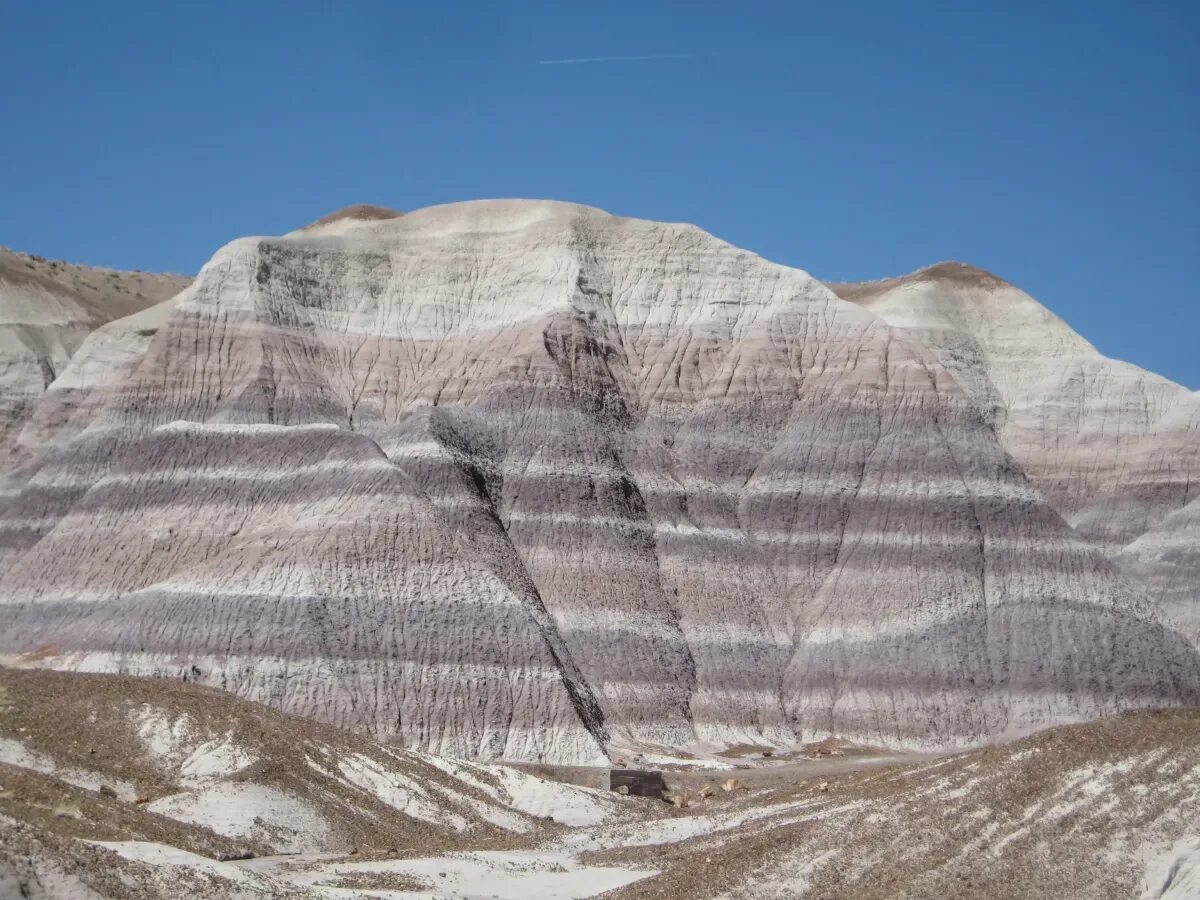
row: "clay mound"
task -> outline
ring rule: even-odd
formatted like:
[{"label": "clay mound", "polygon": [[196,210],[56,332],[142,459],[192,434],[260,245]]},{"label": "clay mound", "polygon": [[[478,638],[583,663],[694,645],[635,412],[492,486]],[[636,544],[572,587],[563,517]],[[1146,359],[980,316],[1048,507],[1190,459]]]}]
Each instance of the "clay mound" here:
[{"label": "clay mound", "polygon": [[843,297],[863,306],[919,343],[957,380],[1033,485],[1082,538],[1114,560],[1131,583],[1158,600],[1191,639],[1200,641],[1200,559],[1193,530],[1182,529],[1181,512],[1200,497],[1200,395],[1138,366],[1105,357],[1069,325],[1027,293],[977,268],[946,262],[902,278],[830,287]]}]

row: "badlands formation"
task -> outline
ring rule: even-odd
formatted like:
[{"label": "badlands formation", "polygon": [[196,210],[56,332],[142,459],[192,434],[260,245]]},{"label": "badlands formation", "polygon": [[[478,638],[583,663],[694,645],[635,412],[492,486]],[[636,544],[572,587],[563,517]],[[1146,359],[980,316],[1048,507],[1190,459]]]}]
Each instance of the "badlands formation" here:
[{"label": "badlands formation", "polygon": [[969,747],[1139,708],[1200,704],[1200,397],[1151,373],[1107,359],[1021,290],[971,267],[946,263],[894,281],[829,286],[687,226],[643,222],[563,203],[487,200],[398,214],[362,207],[281,237],[242,238],[222,248],[178,297],[140,310],[99,302],[61,326],[50,369],[35,379],[24,361],[1,386],[8,465],[0,478],[0,653],[23,666],[181,678],[429,753],[458,757],[595,764],[628,750],[785,746],[826,737],[927,752]]}]

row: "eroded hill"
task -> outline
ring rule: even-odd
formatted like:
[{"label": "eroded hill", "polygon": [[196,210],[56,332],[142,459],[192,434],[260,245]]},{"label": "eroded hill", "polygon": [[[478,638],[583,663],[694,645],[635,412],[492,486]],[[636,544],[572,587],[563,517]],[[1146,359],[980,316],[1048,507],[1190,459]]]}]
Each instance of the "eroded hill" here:
[{"label": "eroded hill", "polygon": [[[482,201],[414,211],[349,213],[287,235],[234,240],[170,304],[112,324],[71,360],[22,432],[28,461],[0,483],[0,650],[46,667],[190,678],[289,711],[447,755],[562,762],[602,763],[614,745],[716,748],[745,742],[784,746],[827,736],[919,750],[959,748],[1129,709],[1200,702],[1200,655],[1179,626],[1195,585],[1163,526],[1190,509],[1196,432],[1182,388],[1103,359],[1031,298],[991,276],[940,267],[921,277],[835,293],[802,271],[772,264],[691,226],[638,221],[562,202]],[[1132,557],[1164,564],[1142,583]]]}]

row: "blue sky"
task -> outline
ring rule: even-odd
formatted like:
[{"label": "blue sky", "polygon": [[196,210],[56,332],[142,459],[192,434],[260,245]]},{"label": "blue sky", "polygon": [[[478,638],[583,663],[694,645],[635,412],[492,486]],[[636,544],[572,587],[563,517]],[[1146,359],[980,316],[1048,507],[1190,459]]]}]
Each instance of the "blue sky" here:
[{"label": "blue sky", "polygon": [[[96,264],[194,272],[218,246],[241,234],[281,233],[349,202],[371,202],[403,209],[462,199],[505,196],[566,198],[628,215],[693,222],[730,241],[827,279],[862,279],[902,273],[942,259],[963,259],[994,271],[1029,290],[1105,351],[1200,387],[1200,3],[970,3],[517,3],[245,3],[7,3],[0,38],[0,244],[55,257]],[[662,57],[546,65],[538,61],[614,56]]]}]

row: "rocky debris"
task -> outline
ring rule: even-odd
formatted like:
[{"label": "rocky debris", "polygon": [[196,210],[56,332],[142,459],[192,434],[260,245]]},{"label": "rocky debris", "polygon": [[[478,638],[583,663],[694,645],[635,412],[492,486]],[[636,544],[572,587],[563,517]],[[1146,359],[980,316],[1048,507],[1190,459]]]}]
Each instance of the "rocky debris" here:
[{"label": "rocky debris", "polygon": [[218,854],[217,860],[223,862],[242,861],[256,858],[256,854],[251,850],[237,850],[227,853]]},{"label": "rocky debris", "polygon": [[609,771],[609,789],[628,795],[650,797],[658,797],[666,788],[662,771],[624,769],[614,768]]},{"label": "rocky debris", "polygon": [[[393,218],[341,219],[314,231],[235,241],[219,251],[141,345],[125,330],[111,353],[83,354],[62,395],[48,396],[27,429],[29,461],[0,488],[0,648],[30,665],[184,678],[447,756],[603,764],[607,745],[789,745],[834,734],[859,742],[918,749],[955,748],[1131,708],[1200,702],[1200,655],[1120,574],[1101,543],[1064,521],[1048,476],[1027,477],[981,377],[864,296],[845,301],[802,271],[771,264],[692,227],[626,219],[571,204],[500,200],[435,207]],[[1006,347],[1037,339],[1044,314],[1017,303],[990,333]],[[960,272],[970,291],[994,290],[991,280]],[[1050,329],[1069,354],[1079,342]],[[1087,397],[1120,405],[1099,386]],[[85,370],[111,374],[102,388]]]}]

